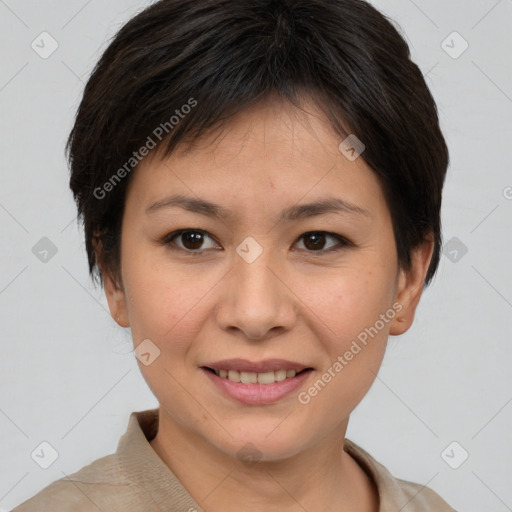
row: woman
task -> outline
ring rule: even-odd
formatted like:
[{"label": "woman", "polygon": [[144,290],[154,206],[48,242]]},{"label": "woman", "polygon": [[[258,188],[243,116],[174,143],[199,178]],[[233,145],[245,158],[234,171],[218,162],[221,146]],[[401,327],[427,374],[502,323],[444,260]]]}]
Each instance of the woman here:
[{"label": "woman", "polygon": [[116,453],[99,459],[69,477],[57,481],[14,510],[21,512],[48,510],[282,511],[453,511],[432,489],[398,479],[345,435],[350,414],[370,389],[384,356],[388,335],[400,335],[410,329],[422,291],[436,273],[441,246],[440,207],[448,156],[435,105],[418,67],[410,59],[408,46],[390,22],[362,0],[251,0],[161,0],[134,17],[122,28],[103,55],[88,82],[68,143],[72,188],[83,223],[91,275],[100,277],[113,318],[121,327],[130,327],[140,370],[159,403],[159,409],[134,412]]}]

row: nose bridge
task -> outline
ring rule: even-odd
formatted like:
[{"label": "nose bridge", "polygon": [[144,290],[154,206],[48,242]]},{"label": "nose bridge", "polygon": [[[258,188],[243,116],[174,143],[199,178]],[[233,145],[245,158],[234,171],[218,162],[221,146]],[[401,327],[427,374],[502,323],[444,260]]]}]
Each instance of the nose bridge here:
[{"label": "nose bridge", "polygon": [[279,278],[279,264],[277,254],[273,252],[270,246],[260,243],[256,246],[255,241],[248,240],[239,245],[233,259],[233,271],[229,273],[229,283],[225,286],[221,305],[218,311],[218,321],[224,329],[237,329],[244,332],[247,338],[254,339],[263,338],[270,330],[278,328],[289,329],[293,322],[295,317],[293,302],[291,295]]}]

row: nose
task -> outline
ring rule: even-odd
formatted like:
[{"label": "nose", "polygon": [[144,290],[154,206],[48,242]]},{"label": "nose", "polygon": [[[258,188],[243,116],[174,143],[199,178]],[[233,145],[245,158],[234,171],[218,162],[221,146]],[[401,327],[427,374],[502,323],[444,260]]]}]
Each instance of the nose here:
[{"label": "nose", "polygon": [[286,281],[282,268],[273,258],[271,249],[266,248],[256,261],[249,263],[236,255],[234,259],[232,271],[227,274],[226,280],[223,284],[221,298],[216,310],[216,319],[220,328],[233,333],[243,333],[244,337],[253,341],[266,339],[283,333],[291,329],[296,321],[296,298]]}]

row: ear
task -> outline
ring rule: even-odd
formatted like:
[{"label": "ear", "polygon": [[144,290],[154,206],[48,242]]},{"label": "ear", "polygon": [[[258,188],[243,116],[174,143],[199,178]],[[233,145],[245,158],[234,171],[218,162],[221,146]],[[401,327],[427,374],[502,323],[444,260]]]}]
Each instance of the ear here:
[{"label": "ear", "polygon": [[389,334],[394,335],[399,335],[405,333],[411,326],[413,322],[416,309],[422,294],[425,279],[433,253],[434,247],[433,237],[430,235],[419,245],[411,252],[411,268],[408,270],[400,269],[398,278],[397,289],[394,303],[401,304],[401,309],[397,311],[395,318],[391,321]]},{"label": "ear", "polygon": [[119,279],[111,271],[104,262],[101,249],[102,245],[101,238],[95,234],[92,241],[93,246],[97,263],[101,273],[106,297],[112,318],[122,327],[130,327],[128,312],[126,305],[126,296]]}]

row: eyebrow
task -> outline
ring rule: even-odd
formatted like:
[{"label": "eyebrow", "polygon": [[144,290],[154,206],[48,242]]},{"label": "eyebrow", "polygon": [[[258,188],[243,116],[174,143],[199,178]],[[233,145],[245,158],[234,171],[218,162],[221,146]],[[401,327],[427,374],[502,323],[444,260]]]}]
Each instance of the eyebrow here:
[{"label": "eyebrow", "polygon": [[[333,197],[327,197],[305,204],[299,204],[293,205],[283,210],[278,218],[278,222],[288,222],[330,213],[344,213],[371,218],[370,212],[354,204],[342,199]],[[222,219],[228,219],[234,216],[230,211],[219,205],[202,199],[198,199],[180,195],[173,195],[156,202],[150,205],[146,210],[147,215],[153,213],[164,208],[179,207],[191,212],[201,214],[210,217],[216,217]]]}]

